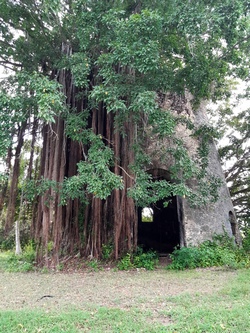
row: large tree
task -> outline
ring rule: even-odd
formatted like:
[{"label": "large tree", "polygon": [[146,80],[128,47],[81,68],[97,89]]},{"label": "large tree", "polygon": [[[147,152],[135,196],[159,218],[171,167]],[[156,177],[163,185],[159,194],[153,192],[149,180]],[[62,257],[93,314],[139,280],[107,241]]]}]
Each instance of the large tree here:
[{"label": "large tree", "polygon": [[236,86],[238,90],[233,90],[231,95],[216,108],[212,115],[217,129],[220,134],[219,147],[219,152],[222,160],[226,181],[227,181],[231,196],[242,231],[249,232],[250,220],[250,195],[249,197],[250,189],[250,130],[249,125],[250,117],[249,82],[241,82],[240,84],[236,85],[238,83],[232,81]]},{"label": "large tree", "polygon": [[[18,178],[20,174],[20,154],[25,134],[29,133],[34,151],[36,137],[41,137],[42,145],[40,156],[35,164],[34,152],[30,154],[29,170],[23,176],[26,180],[25,192],[32,218],[31,226],[32,234],[38,244],[38,259],[47,258],[50,248],[55,263],[62,254],[81,250],[82,255],[101,257],[103,244],[113,243],[115,259],[125,251],[131,251],[137,246],[137,208],[168,198],[172,195],[185,195],[193,200],[201,194],[188,187],[188,179],[194,177],[201,179],[205,174],[206,159],[202,156],[203,150],[198,148],[196,161],[190,161],[182,141],[175,137],[175,127],[178,122],[186,123],[184,118],[175,116],[163,108],[162,100],[167,96],[184,95],[187,90],[193,95],[193,108],[203,99],[222,99],[226,90],[226,77],[236,75],[244,79],[248,73],[249,31],[249,2],[244,0],[227,1],[152,1],[128,0],[122,1],[94,0],[12,1],[0,0],[0,63],[14,73],[2,83],[0,96],[1,156],[9,166],[12,154],[16,158],[11,172],[5,229],[7,234],[15,219],[15,208],[18,203]],[[165,138],[171,138],[172,147],[165,147],[167,154],[172,153],[172,173],[177,182],[169,183],[165,180],[154,180],[151,174],[146,172],[150,164],[150,156],[145,153],[145,141],[152,136],[161,142]],[[189,130],[194,130],[193,125],[186,121]]]}]

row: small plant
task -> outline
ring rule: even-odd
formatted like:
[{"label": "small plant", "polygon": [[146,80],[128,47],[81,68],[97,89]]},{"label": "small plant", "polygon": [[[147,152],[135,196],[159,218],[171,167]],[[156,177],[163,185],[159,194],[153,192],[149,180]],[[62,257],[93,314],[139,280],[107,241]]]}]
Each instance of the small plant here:
[{"label": "small plant", "polygon": [[128,253],[118,262],[117,267],[120,270],[129,270],[134,268],[134,266],[132,262],[131,255],[132,254]]},{"label": "small plant", "polygon": [[26,246],[25,244],[24,250],[22,255],[25,260],[26,261],[33,264],[35,263],[35,255],[36,257],[35,248],[34,250],[35,245],[34,242],[30,241],[29,242]]},{"label": "small plant", "polygon": [[52,253],[54,244],[53,245],[53,241],[49,241],[47,245],[47,248],[48,254]]},{"label": "small plant", "polygon": [[42,267],[42,270],[41,268],[40,273],[44,274],[48,274],[50,271],[48,267]]},{"label": "small plant", "polygon": [[5,270],[9,272],[26,272],[31,271],[35,268],[34,267],[33,263],[26,261],[24,256],[23,255],[23,254],[18,256],[13,253],[9,256],[5,269]]},{"label": "small plant", "polygon": [[156,266],[158,263],[158,258],[157,253],[153,251],[143,252],[143,248],[138,248],[136,254],[132,255],[128,253],[118,262],[117,267],[120,270],[129,270],[135,268],[144,268],[147,270],[153,270]]},{"label": "small plant", "polygon": [[63,271],[64,267],[64,264],[63,263],[59,263],[56,267],[56,270],[59,271]]},{"label": "small plant", "polygon": [[35,258],[35,254],[34,245],[31,241],[26,245],[25,245],[24,249],[21,255],[17,255],[13,252],[6,252],[7,256],[4,267],[4,270],[10,272],[26,272],[34,270]]},{"label": "small plant", "polygon": [[98,260],[94,259],[87,262],[88,269],[89,267],[90,269],[90,270],[94,271],[98,271],[99,269],[99,264]]},{"label": "small plant", "polygon": [[111,244],[103,244],[102,247],[102,258],[105,260],[109,260],[111,257],[113,250],[113,245]]},{"label": "small plant", "polygon": [[155,269],[155,268],[158,263],[159,262],[157,253],[156,252],[151,250],[147,252],[143,252],[143,249],[138,247],[137,252],[133,259],[134,266],[137,268],[144,268],[148,270],[152,270]]}]

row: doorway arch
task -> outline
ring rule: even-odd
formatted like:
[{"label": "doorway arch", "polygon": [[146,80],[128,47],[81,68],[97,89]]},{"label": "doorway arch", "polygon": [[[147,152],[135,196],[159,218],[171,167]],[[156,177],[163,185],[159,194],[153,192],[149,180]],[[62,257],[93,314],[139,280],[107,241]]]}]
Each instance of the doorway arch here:
[{"label": "doorway arch", "polygon": [[[183,205],[182,198],[178,196],[172,196],[147,207],[140,207],[138,210],[138,245],[142,247],[145,251],[151,249],[161,254],[171,253],[176,247],[181,247],[185,245],[184,229],[183,224]],[[170,181],[168,172],[161,169],[149,171],[153,176],[154,179],[163,179]],[[168,201],[167,207],[163,204]]]}]

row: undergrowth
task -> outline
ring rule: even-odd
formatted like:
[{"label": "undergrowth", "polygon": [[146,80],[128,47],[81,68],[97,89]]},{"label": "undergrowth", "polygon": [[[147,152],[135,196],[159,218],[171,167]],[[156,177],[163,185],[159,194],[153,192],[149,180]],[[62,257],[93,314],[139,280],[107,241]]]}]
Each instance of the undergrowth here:
[{"label": "undergrowth", "polygon": [[[211,241],[206,241],[198,246],[191,246],[178,249],[176,248],[170,256],[172,262],[167,267],[168,270],[179,270],[210,267],[217,266],[225,266],[233,269],[244,268],[250,268],[250,236],[244,238],[242,247],[240,248],[235,245],[234,240],[226,234],[220,235],[215,235]],[[22,255],[15,255],[13,251],[0,252],[0,270],[10,272],[26,272],[38,269],[36,268],[34,243],[30,242],[24,246]],[[145,252],[139,247],[135,253],[127,253],[120,259],[116,265],[117,270],[130,270],[138,268],[143,268],[147,270],[154,270],[157,266],[159,261],[157,252],[152,250]],[[103,261],[92,260],[84,264],[86,268],[92,271],[97,271],[105,265],[110,258],[112,251],[112,246],[107,247],[103,247]],[[64,270],[64,264],[57,265],[57,270]]]},{"label": "undergrowth", "polygon": [[147,270],[151,270],[155,269],[159,261],[158,256],[156,252],[151,250],[147,252],[143,252],[142,248],[138,247],[137,252],[134,254],[127,253],[122,259],[118,262],[117,267],[119,270],[128,270],[136,268],[144,268]]},{"label": "undergrowth", "polygon": [[8,251],[4,253],[2,253],[1,259],[1,263],[0,268],[5,271],[8,272],[26,272],[34,270],[35,266],[35,251],[32,243],[31,242],[25,246],[23,251],[20,255],[16,255],[13,251]]},{"label": "undergrowth", "polygon": [[171,264],[167,266],[167,269],[182,270],[186,269],[203,268],[217,266],[226,266],[233,269],[242,268],[246,268],[250,267],[250,258],[248,253],[243,248],[239,248],[235,245],[234,240],[226,234],[221,235],[215,235],[212,241],[206,241],[201,244],[197,246],[184,247],[180,249],[175,249],[171,255],[170,255],[172,262]]}]

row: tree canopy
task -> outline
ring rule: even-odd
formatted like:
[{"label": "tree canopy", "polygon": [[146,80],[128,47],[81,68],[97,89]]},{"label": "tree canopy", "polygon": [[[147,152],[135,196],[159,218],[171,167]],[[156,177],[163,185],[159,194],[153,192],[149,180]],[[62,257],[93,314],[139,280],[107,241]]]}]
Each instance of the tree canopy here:
[{"label": "tree canopy", "polygon": [[216,126],[220,134],[221,139],[219,143],[219,151],[222,161],[226,179],[237,215],[243,231],[248,232],[249,226],[249,176],[249,133],[249,118],[250,114],[249,103],[249,92],[248,81],[240,84],[233,96],[225,100],[216,110],[216,116],[213,118],[216,119]]},{"label": "tree canopy", "polygon": [[[197,107],[202,99],[224,99],[229,93],[227,77],[238,77],[244,80],[249,76],[249,49],[250,39],[249,4],[248,0],[200,1],[162,0],[154,1],[126,0],[122,1],[94,0],[12,1],[0,0],[0,64],[9,71],[9,77],[1,82],[0,101],[0,154],[11,177],[8,200],[6,202],[6,174],[1,177],[2,191],[1,205],[6,204],[5,233],[11,229],[17,213],[16,208],[20,199],[20,176],[24,180],[23,186],[32,235],[40,244],[40,254],[47,257],[51,242],[55,260],[62,254],[80,249],[86,255],[100,257],[102,244],[112,241],[115,256],[136,246],[136,205],[145,206],[173,195],[187,196],[195,203],[197,198],[216,200],[216,178],[211,186],[195,191],[188,186],[188,180],[195,176],[202,187],[202,179],[206,174],[206,144],[198,151],[196,160],[191,160],[183,143],[175,134],[176,124],[185,121],[182,117],[175,117],[167,110],[163,110],[160,99],[168,93],[183,96],[187,90],[193,95],[193,108]],[[170,137],[174,144],[173,148],[165,147],[166,155],[172,154],[172,176],[179,181],[171,184],[165,180],[154,181],[146,169],[150,162],[150,157],[144,150],[146,137],[150,136],[149,132],[159,140]],[[25,166],[20,165],[23,148],[28,139],[30,146],[30,157]],[[203,131],[195,129],[190,123],[186,122],[187,128],[199,137]],[[206,130],[206,138],[213,136],[213,132]]]}]

